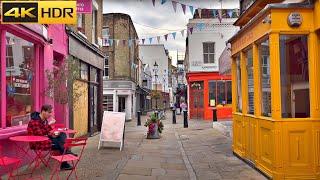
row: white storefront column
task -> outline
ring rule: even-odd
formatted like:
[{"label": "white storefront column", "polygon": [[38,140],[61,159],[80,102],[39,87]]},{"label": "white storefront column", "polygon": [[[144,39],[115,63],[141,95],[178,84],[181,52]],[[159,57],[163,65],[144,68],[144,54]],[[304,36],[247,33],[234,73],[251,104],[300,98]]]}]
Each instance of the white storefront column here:
[{"label": "white storefront column", "polygon": [[117,90],[114,90],[113,93],[113,110],[114,112],[118,112],[118,101]]},{"label": "white storefront column", "polygon": [[132,121],[132,107],[133,109],[132,100],[132,94],[129,94],[126,98],[126,107],[129,107],[127,108],[126,109],[126,115],[127,119],[131,119]]}]

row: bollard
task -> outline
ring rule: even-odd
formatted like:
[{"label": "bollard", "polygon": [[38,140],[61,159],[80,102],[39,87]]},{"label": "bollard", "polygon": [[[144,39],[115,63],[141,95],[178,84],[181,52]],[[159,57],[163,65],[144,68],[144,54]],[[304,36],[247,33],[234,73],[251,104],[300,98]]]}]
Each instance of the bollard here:
[{"label": "bollard", "polygon": [[176,111],[173,107],[172,112],[172,124],[176,124]]},{"label": "bollard", "polygon": [[156,119],[157,118],[159,118],[159,114],[157,109],[155,112]]},{"label": "bollard", "polygon": [[141,126],[141,111],[139,111],[137,112],[138,116],[137,121],[137,126]]},{"label": "bollard", "polygon": [[187,111],[183,111],[184,115],[184,128],[188,128],[188,122],[187,115]]},{"label": "bollard", "polygon": [[213,113],[213,122],[216,122],[217,120],[217,109],[215,108],[212,109]]}]

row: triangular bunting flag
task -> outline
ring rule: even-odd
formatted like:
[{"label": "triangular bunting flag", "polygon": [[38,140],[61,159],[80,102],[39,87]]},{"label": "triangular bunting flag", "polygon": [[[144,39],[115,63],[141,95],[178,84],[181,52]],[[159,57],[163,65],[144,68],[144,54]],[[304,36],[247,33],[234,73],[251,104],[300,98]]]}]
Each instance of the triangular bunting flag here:
[{"label": "triangular bunting flag", "polygon": [[155,0],[152,0],[153,5],[155,8]]},{"label": "triangular bunting flag", "polygon": [[160,42],[160,36],[157,36],[157,40],[159,44]]},{"label": "triangular bunting flag", "polygon": [[200,19],[202,14],[202,9],[200,8],[197,9],[198,13]]},{"label": "triangular bunting flag", "polygon": [[123,46],[127,45],[126,44],[126,40],[122,40]]},{"label": "triangular bunting flag", "polygon": [[172,5],[174,10],[174,12],[176,12],[177,6],[177,2],[176,1],[172,1]]},{"label": "triangular bunting flag", "polygon": [[239,18],[240,12],[240,10],[238,9],[236,9],[236,13]]},{"label": "triangular bunting flag", "polygon": [[119,41],[121,40],[117,39],[116,41],[116,45],[119,46]]},{"label": "triangular bunting flag", "polygon": [[163,6],[164,2],[165,4],[167,0],[161,0],[161,3]]},{"label": "triangular bunting flag", "polygon": [[181,34],[183,38],[184,36],[184,31],[186,30],[181,30]]},{"label": "triangular bunting flag", "polygon": [[130,39],[129,38],[128,43],[129,47],[133,46],[132,45],[132,40]]},{"label": "triangular bunting flag", "polygon": [[230,18],[232,18],[233,12],[232,8],[231,10],[228,10],[229,19]]},{"label": "triangular bunting flag", "polygon": [[172,34],[173,38],[174,40],[176,36],[176,32],[173,32]]},{"label": "triangular bunting flag", "polygon": [[218,17],[220,24],[222,21],[222,10],[220,8],[218,11]]},{"label": "triangular bunting flag", "polygon": [[169,34],[165,34],[164,36],[166,41],[167,41],[168,35]]},{"label": "triangular bunting flag", "polygon": [[149,40],[150,45],[152,43],[152,39],[154,38],[150,37]]},{"label": "triangular bunting flag", "polygon": [[110,46],[114,45],[113,44],[113,40],[111,39],[108,40]]},{"label": "triangular bunting flag", "polygon": [[185,14],[186,9],[186,5],[185,4],[181,4],[182,9],[184,14]]},{"label": "triangular bunting flag", "polygon": [[216,18],[217,16],[217,10],[215,9],[213,9],[212,12],[213,17]]},{"label": "triangular bunting flag", "polygon": [[142,39],[142,44],[144,44],[145,40],[146,39]]},{"label": "triangular bunting flag", "polygon": [[137,39],[135,41],[137,47],[139,44],[139,39]]},{"label": "triangular bunting flag", "polygon": [[190,12],[193,17],[194,11],[194,7],[193,6],[189,6]]},{"label": "triangular bunting flag", "polygon": [[190,27],[189,30],[192,35],[193,32],[193,27]]}]

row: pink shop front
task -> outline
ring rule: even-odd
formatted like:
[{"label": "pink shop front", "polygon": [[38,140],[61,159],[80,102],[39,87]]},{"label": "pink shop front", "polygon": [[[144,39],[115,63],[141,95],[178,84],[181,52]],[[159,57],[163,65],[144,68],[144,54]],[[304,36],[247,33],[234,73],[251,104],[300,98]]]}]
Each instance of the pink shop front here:
[{"label": "pink shop front", "polygon": [[[0,68],[0,88],[1,92],[0,96],[1,100],[0,107],[0,144],[3,148],[4,154],[9,155],[15,155],[15,148],[8,138],[13,136],[26,134],[26,128],[30,117],[30,113],[34,111],[39,111],[42,104],[48,103],[53,105],[55,110],[54,113],[58,123],[62,123],[68,126],[69,124],[67,106],[55,103],[54,100],[44,95],[44,91],[47,86],[46,70],[52,70],[60,65],[65,59],[68,52],[67,48],[68,38],[66,34],[64,25],[51,25],[47,26],[35,24],[29,25],[6,25],[0,24],[0,59],[1,63]],[[0,175],[3,173],[0,169]]]}]

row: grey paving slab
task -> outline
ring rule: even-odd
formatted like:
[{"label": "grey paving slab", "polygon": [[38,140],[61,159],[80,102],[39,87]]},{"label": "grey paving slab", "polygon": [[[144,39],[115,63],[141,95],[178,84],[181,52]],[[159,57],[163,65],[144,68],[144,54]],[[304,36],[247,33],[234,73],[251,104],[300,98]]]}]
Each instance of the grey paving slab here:
[{"label": "grey paving slab", "polygon": [[[213,127],[212,122],[199,120],[195,120],[189,121],[189,128],[183,128],[183,123],[182,116],[177,116],[177,124],[171,124],[171,119],[167,119],[163,120],[165,127],[163,134],[161,135],[161,139],[153,140],[146,139],[146,128],[142,126],[136,127],[136,121],[126,122],[125,145],[123,151],[120,152],[118,148],[104,148],[98,151],[97,147],[99,136],[90,137],[82,159],[78,167],[78,175],[79,179],[88,180],[94,179],[101,180],[166,180],[178,180],[197,179],[201,180],[218,179],[245,179],[264,180],[266,178],[233,155],[231,147],[232,139]],[[49,179],[50,171],[43,167],[34,174],[37,175],[42,175],[45,179]],[[229,122],[222,124],[230,128],[232,123]],[[61,179],[65,179],[66,175],[61,174]],[[147,116],[142,116],[143,123]],[[172,117],[168,111],[168,117]],[[76,148],[73,152],[79,152]]]}]

